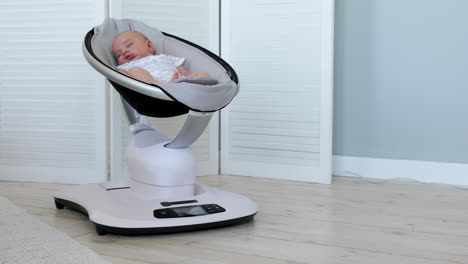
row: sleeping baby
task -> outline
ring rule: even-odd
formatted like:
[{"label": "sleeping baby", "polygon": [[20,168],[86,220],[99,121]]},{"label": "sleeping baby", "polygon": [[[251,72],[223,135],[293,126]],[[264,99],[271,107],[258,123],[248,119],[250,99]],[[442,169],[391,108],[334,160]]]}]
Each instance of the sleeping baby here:
[{"label": "sleeping baby", "polygon": [[161,54],[155,56],[155,49],[152,42],[139,32],[133,31],[125,31],[117,36],[113,42],[112,51],[119,65],[116,69],[136,79],[149,83],[168,82],[172,82],[176,80],[180,77],[209,77],[209,73],[202,71],[198,71],[191,73],[186,70],[182,65],[186,59]]}]

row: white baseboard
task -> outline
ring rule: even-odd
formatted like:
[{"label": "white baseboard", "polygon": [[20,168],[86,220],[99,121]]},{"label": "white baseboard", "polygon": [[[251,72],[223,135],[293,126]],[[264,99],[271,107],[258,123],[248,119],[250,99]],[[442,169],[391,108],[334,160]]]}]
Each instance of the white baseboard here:
[{"label": "white baseboard", "polygon": [[431,183],[446,184],[460,186],[468,186],[468,164],[454,163],[434,162],[411,160],[381,159],[377,158],[358,157],[346,156],[333,156],[333,175],[337,176],[358,177],[374,179],[390,179],[411,180],[426,183]]}]

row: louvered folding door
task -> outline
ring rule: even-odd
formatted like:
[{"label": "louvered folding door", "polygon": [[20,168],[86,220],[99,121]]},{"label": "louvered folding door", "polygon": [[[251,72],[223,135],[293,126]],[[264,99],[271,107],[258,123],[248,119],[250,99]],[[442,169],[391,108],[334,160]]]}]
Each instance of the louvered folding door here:
[{"label": "louvered folding door", "polygon": [[240,94],[221,115],[221,169],[221,173],[327,183],[331,182],[332,72],[332,64],[333,0],[310,0],[282,1],[278,0],[258,1],[238,0],[234,1],[223,1],[221,14],[222,20],[222,56],[228,60],[238,73],[240,81]]},{"label": "louvered folding door", "polygon": [[[219,45],[219,1],[207,0],[155,1],[147,0],[111,0],[111,17],[118,18],[129,18],[136,19],[170,34],[183,38],[204,47],[217,54]],[[128,128],[128,122],[124,117],[119,96],[116,92],[112,92],[112,108],[111,150],[111,173],[113,179],[126,178],[127,174],[125,151],[130,135]],[[197,160],[197,175],[218,174],[219,152],[219,117],[216,113],[210,122],[209,126],[199,139],[191,146]],[[170,137],[174,138],[183,126],[187,115],[171,118],[147,118],[157,130]]]},{"label": "louvered folding door", "polygon": [[81,46],[85,32],[104,19],[105,11],[105,1],[101,0],[61,1],[41,0],[0,1],[0,33],[2,37],[2,46],[0,53],[2,68],[0,72],[0,180],[13,180],[78,183],[105,181],[107,175],[105,121],[106,113],[104,79],[91,68],[82,56]]}]

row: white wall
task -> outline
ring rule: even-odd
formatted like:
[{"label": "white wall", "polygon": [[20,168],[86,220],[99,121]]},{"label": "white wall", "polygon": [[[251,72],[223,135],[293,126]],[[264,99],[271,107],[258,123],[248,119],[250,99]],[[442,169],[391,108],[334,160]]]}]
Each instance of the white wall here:
[{"label": "white wall", "polygon": [[466,16],[468,9],[468,1],[458,0],[417,0],[413,1],[361,0],[354,1],[336,0],[335,70],[334,147],[336,175],[353,174],[370,178],[406,178],[420,181],[468,185],[468,105],[465,101],[468,97],[468,51],[468,20]]}]

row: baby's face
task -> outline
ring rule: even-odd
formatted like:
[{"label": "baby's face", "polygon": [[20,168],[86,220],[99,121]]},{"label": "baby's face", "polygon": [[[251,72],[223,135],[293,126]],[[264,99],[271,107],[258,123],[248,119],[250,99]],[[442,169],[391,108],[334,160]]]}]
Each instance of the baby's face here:
[{"label": "baby's face", "polygon": [[119,65],[135,60],[154,54],[154,49],[153,45],[151,41],[144,38],[144,36],[137,32],[132,31],[128,31],[122,33],[115,38],[113,42],[112,51],[117,60]]}]

